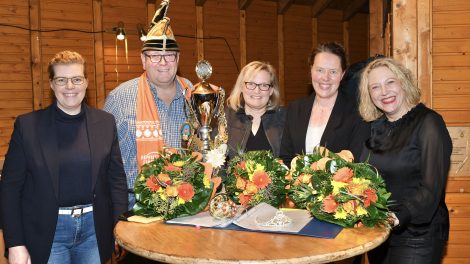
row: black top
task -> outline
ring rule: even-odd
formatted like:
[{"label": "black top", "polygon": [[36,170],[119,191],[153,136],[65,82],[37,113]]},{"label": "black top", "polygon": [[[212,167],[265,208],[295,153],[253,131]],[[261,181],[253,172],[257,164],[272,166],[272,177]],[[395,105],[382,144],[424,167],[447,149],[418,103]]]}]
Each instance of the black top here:
[{"label": "black top", "polygon": [[56,121],[58,141],[59,177],[59,194],[58,201],[60,207],[68,207],[78,205],[92,204],[92,189],[91,168],[90,151],[86,126],[85,112],[83,106],[80,113],[76,115],[68,115],[56,106]]},{"label": "black top", "polygon": [[[248,148],[253,149],[253,146],[249,147],[248,140],[250,137],[252,125],[252,116],[246,114],[244,108],[240,108],[237,112],[228,106],[225,110],[227,125],[228,140],[227,144],[229,148],[228,159],[231,159],[240,153],[248,152]],[[264,135],[268,143],[261,149],[268,150],[272,150],[274,156],[278,158],[280,151],[280,147],[282,135],[284,128],[286,113],[285,109],[281,107],[276,108],[271,110],[267,110],[261,117],[261,122],[260,129],[262,126],[262,131],[258,131],[256,135]],[[214,133],[217,134],[217,129],[214,129]]]},{"label": "black top", "polygon": [[251,132],[246,145],[246,151],[261,150],[270,150],[271,148],[268,139],[264,130],[262,122],[261,122],[258,130],[255,136],[252,131]]},{"label": "black top", "polygon": [[[320,145],[325,147],[334,152],[339,152],[342,150],[350,150],[353,154],[356,161],[360,156],[365,140],[370,137],[370,127],[369,123],[364,122],[359,114],[356,99],[347,96],[340,87],[333,109],[321,138]],[[305,141],[311,113],[315,98],[315,92],[308,97],[304,97],[290,103],[288,107],[286,121],[282,138],[280,157],[283,159],[285,164],[290,166],[291,161],[297,154],[305,154]]]},{"label": "black top", "polygon": [[369,162],[377,168],[386,182],[387,188],[392,194],[392,205],[391,210],[395,212],[400,221],[400,226],[395,230],[395,234],[412,237],[426,234],[436,238],[448,239],[449,223],[448,211],[445,202],[445,189],[450,163],[450,157],[452,150],[452,143],[444,122],[441,116],[422,104],[418,104],[400,119],[391,123],[384,117],[373,122],[371,128],[371,137],[367,142],[365,150],[361,156],[361,160],[369,159]]}]

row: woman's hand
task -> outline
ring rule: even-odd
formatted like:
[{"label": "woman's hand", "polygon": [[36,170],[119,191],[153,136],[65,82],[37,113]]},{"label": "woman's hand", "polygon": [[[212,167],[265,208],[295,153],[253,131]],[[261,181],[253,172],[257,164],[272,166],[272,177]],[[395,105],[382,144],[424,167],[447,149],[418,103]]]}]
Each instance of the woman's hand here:
[{"label": "woman's hand", "polygon": [[26,247],[24,246],[17,246],[13,247],[10,247],[9,250],[9,263],[12,264],[31,264],[31,259],[28,251]]},{"label": "woman's hand", "polygon": [[390,212],[389,215],[388,221],[391,226],[394,227],[398,226],[399,224],[399,220],[396,216],[394,212]]}]

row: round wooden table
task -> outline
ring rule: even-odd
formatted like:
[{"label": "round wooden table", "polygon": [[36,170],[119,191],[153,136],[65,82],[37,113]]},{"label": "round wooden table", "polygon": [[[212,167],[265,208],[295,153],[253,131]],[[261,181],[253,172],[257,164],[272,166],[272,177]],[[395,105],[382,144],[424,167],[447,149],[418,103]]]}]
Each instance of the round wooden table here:
[{"label": "round wooden table", "polygon": [[115,228],[116,241],[124,248],[129,251],[149,259],[171,263],[289,263],[324,263],[349,258],[366,252],[376,247],[386,240],[389,234],[389,230],[385,228],[369,228],[365,227],[348,229],[343,229],[335,239],[326,239],[294,235],[236,231],[165,224],[161,221],[148,224],[144,224],[120,221]]}]

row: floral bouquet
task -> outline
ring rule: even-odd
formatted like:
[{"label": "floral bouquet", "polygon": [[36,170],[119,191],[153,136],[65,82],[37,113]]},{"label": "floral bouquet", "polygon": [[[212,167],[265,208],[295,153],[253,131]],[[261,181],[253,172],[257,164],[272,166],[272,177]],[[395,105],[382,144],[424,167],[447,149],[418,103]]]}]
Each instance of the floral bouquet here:
[{"label": "floral bouquet", "polygon": [[153,161],[142,166],[134,187],[136,198],[136,203],[133,209],[135,214],[147,217],[160,216],[166,220],[184,216],[193,215],[203,210],[207,206],[212,195],[220,182],[220,177],[212,178],[212,164],[200,162],[203,154],[196,152],[191,154],[182,152],[178,153],[169,152],[160,155]]},{"label": "floral bouquet", "polygon": [[246,207],[254,206],[262,202],[268,203],[273,206],[277,207],[285,200],[286,192],[286,180],[285,178],[288,173],[288,168],[282,162],[282,160],[274,158],[270,151],[249,151],[234,158],[229,162],[225,182],[225,189],[230,198],[236,202]]},{"label": "floral bouquet", "polygon": [[338,154],[330,152],[324,148],[318,148],[313,154],[297,156],[291,163],[291,171],[288,177],[290,182],[288,195],[298,207],[308,209],[315,218],[347,227],[360,226],[364,225],[370,227],[381,224],[387,225],[388,212],[387,201],[391,194],[387,191],[383,180],[374,167],[367,163],[353,163],[353,155],[348,151],[342,151]]}]

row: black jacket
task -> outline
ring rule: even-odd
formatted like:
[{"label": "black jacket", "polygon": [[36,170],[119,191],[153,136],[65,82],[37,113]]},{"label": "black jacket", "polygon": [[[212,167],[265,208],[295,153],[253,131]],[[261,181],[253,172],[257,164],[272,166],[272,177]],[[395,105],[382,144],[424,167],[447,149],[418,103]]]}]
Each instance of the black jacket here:
[{"label": "black jacket", "polygon": [[[251,131],[252,123],[252,117],[245,114],[243,107],[237,111],[227,107],[226,112],[228,139],[228,145],[229,151],[228,158],[230,159],[237,155],[238,150],[239,151],[245,152],[247,142]],[[261,121],[272,151],[275,157],[279,157],[280,153],[280,144],[284,127],[286,112],[284,108],[279,107],[275,109],[266,111],[264,115],[261,117]]]},{"label": "black jacket", "polygon": [[[52,245],[58,217],[58,195],[59,175],[57,131],[54,119],[55,106],[53,105],[45,109],[19,116],[16,121],[5,161],[1,186],[1,213],[3,220],[3,229],[6,248],[23,245],[28,249],[32,263],[47,263]],[[96,233],[101,261],[104,263],[110,258],[114,244],[113,230],[119,215],[127,210],[127,186],[118,141],[116,127],[113,116],[103,111],[91,108],[83,104],[86,109],[86,124],[90,149],[93,198],[93,213]]]},{"label": "black jacket", "polygon": [[[334,152],[338,152],[342,150],[350,150],[353,154],[356,160],[358,160],[365,141],[370,136],[370,125],[362,120],[358,112],[356,99],[348,97],[340,88],[338,95],[320,142],[320,145],[325,147]],[[316,93],[312,93],[309,97],[305,97],[292,102],[288,107],[285,127],[281,145],[281,151],[280,155],[286,165],[290,166],[291,161],[297,154],[306,154],[305,145],[305,141],[311,113]]]}]

